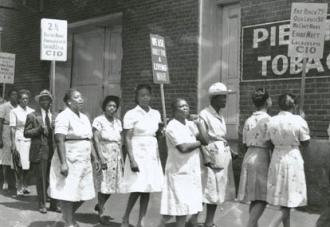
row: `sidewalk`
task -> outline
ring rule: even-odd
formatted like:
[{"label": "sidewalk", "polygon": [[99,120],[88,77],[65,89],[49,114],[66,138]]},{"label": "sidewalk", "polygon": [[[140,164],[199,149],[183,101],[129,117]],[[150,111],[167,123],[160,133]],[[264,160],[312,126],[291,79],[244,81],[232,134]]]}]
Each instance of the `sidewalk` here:
[{"label": "sidewalk", "polygon": [[[63,227],[63,224],[61,220],[61,214],[50,212],[44,215],[38,212],[35,193],[35,188],[31,187],[32,191],[31,195],[27,196],[20,200],[18,200],[9,193],[0,192],[0,209],[1,213],[0,220],[0,226],[9,227]],[[246,225],[248,217],[248,205],[232,202],[231,203],[227,203],[218,209],[215,222],[220,227],[243,227]],[[110,199],[106,206],[106,212],[114,218],[113,223],[110,227],[120,227],[121,218],[124,211],[127,199],[127,195],[113,195]],[[100,227],[103,226],[97,223],[97,216],[93,209],[95,204],[95,200],[84,203],[78,211],[76,217],[81,227]],[[319,215],[294,210],[292,211],[291,226],[294,227],[314,227],[317,219]],[[146,223],[146,227],[156,227],[159,219],[160,194],[156,194],[152,195],[149,206]],[[267,227],[278,213],[276,209],[272,208],[268,208],[260,220],[260,227]],[[138,206],[132,211],[131,220],[131,224],[135,224],[138,216]],[[204,216],[203,212],[200,217],[201,221]],[[169,224],[168,227],[174,227],[174,224]]]}]

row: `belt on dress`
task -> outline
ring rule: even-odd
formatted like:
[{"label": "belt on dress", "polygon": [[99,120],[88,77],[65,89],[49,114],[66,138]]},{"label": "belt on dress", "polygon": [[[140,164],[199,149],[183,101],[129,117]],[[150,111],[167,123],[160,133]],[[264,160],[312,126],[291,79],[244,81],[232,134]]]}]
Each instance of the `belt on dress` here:
[{"label": "belt on dress", "polygon": [[257,148],[262,149],[266,149],[269,147],[264,146],[266,147],[261,146],[251,145],[252,146],[248,146],[248,148]]},{"label": "belt on dress", "polygon": [[9,122],[5,122],[4,120],[3,125],[9,125]]},{"label": "belt on dress", "polygon": [[297,145],[275,145],[275,147],[273,148],[278,149],[293,149],[296,148],[294,149],[299,149],[299,146]]},{"label": "belt on dress", "polygon": [[65,141],[89,141],[92,139],[86,138],[65,138]]},{"label": "belt on dress", "polygon": [[157,137],[154,135],[133,135],[133,137]]}]

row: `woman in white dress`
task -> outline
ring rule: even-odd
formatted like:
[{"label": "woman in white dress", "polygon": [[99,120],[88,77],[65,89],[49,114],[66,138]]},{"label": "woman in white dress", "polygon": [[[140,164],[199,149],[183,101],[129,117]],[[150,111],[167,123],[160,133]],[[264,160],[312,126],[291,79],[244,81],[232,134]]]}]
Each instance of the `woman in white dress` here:
[{"label": "woman in white dress", "polygon": [[123,163],[121,147],[122,143],[121,135],[122,129],[121,121],[115,116],[119,106],[119,97],[115,96],[107,96],[104,100],[102,106],[104,113],[94,119],[92,126],[93,126],[93,137],[95,150],[99,158],[102,168],[97,174],[98,203],[95,208],[99,214],[99,222],[104,225],[111,225],[107,217],[103,216],[105,203],[109,198],[111,194],[120,193],[120,185],[123,173]]},{"label": "woman in white dress", "polygon": [[57,149],[53,156],[51,166],[50,173],[49,196],[60,201],[62,210],[63,218],[65,222],[65,227],[74,227],[78,226],[74,219],[73,215],[78,209],[84,201],[93,199],[95,195],[93,179],[92,160],[94,161],[98,172],[99,168],[98,162],[92,149],[92,145],[91,140],[93,135],[91,125],[87,116],[81,112],[84,101],[80,92],[74,89],[71,89],[65,93],[64,101],[68,107],[58,115],[55,120],[55,137]]},{"label": "woman in white dress", "polygon": [[20,195],[31,193],[27,187],[27,175],[30,168],[30,163],[29,158],[31,139],[24,137],[24,130],[26,119],[28,114],[33,112],[34,110],[28,107],[30,96],[30,91],[23,89],[18,92],[18,106],[10,111],[10,123],[9,123],[11,130],[11,149],[15,165],[17,185],[17,196],[22,196]]},{"label": "woman in white dress", "polygon": [[167,142],[168,154],[165,173],[165,180],[161,200],[161,208],[160,212],[163,216],[161,224],[158,226],[164,227],[167,219],[173,216],[176,217],[176,227],[184,227],[187,215],[191,215],[194,217],[190,221],[191,226],[197,227],[197,214],[203,209],[202,204],[202,190],[200,164],[200,151],[201,143],[205,144],[204,136],[199,136],[199,131],[194,122],[187,120],[189,116],[189,104],[183,99],[177,98],[172,105],[172,109],[174,113],[174,118],[169,122],[165,132]]},{"label": "woman in white dress", "polygon": [[163,181],[163,173],[158,150],[158,143],[156,138],[156,134],[160,129],[161,117],[159,112],[150,107],[151,95],[151,86],[142,84],[137,86],[135,93],[137,106],[130,110],[125,114],[123,122],[125,131],[125,139],[128,156],[126,158],[122,188],[122,193],[131,193],[129,197],[126,210],[123,218],[122,227],[129,227],[129,215],[138,198],[140,198],[140,209],[137,227],[143,227],[148,204],[151,192],[161,192]]},{"label": "woman in white dress", "polygon": [[294,110],[294,97],[289,94],[284,94],[279,97],[279,106],[281,111],[275,116],[271,118],[268,124],[267,136],[271,141],[274,146],[274,150],[272,156],[268,174],[267,195],[267,202],[272,205],[281,207],[281,214],[276,220],[271,223],[270,227],[279,227],[282,221],[284,227],[290,227],[290,209],[293,208],[307,205],[307,193],[303,159],[299,149],[300,145],[304,149],[308,146],[310,138],[307,122],[300,116],[292,114]]},{"label": "woman in white dress", "polygon": [[267,125],[271,117],[267,114],[267,110],[271,107],[272,103],[267,91],[262,88],[255,90],[252,96],[252,101],[257,109],[245,122],[243,130],[243,143],[246,153],[242,165],[239,189],[238,196],[238,200],[245,202],[250,202],[250,210],[249,208],[250,216],[246,227],[253,227],[258,226],[258,221],[264,210],[267,204],[266,200],[267,198],[267,179],[270,160],[270,144],[266,137],[267,129]]},{"label": "woman in white dress", "polygon": [[209,91],[210,105],[200,112],[199,116],[207,132],[207,137],[208,145],[204,147],[204,156],[202,170],[203,201],[206,205],[207,209],[205,223],[204,227],[212,227],[216,226],[214,223],[214,217],[218,205],[227,201],[231,201],[235,199],[236,193],[232,163],[232,155],[231,150],[225,138],[227,133],[225,120],[221,112],[224,107],[225,109],[227,96],[230,92],[223,83],[217,82],[210,86]]},{"label": "woman in white dress", "polygon": [[2,189],[7,191],[8,187],[8,181],[7,179],[8,175],[8,171],[13,164],[12,159],[11,147],[10,126],[9,127],[10,118],[9,114],[12,109],[16,108],[17,104],[17,99],[18,93],[16,89],[13,89],[9,91],[9,101],[5,103],[0,105],[0,165],[2,165],[3,175],[3,184]]}]

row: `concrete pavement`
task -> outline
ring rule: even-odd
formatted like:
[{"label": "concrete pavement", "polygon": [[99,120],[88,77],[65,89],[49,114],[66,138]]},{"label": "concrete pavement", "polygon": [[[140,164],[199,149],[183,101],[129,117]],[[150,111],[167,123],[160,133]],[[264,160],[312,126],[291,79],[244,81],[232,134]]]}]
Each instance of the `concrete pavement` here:
[{"label": "concrete pavement", "polygon": [[[19,200],[13,195],[13,192],[0,192],[0,209],[1,213],[0,218],[0,227],[63,227],[63,223],[61,219],[61,214],[50,212],[44,215],[39,213],[37,207],[35,187],[31,186],[32,191],[31,195],[25,197]],[[225,204],[218,209],[216,216],[216,225],[223,227],[243,227],[246,225],[248,218],[248,205],[235,202],[231,202]],[[114,218],[111,227],[120,227],[121,218],[124,211],[127,199],[127,195],[113,195],[110,200],[106,205],[106,213],[110,215]],[[102,225],[98,224],[96,213],[93,210],[95,204],[95,200],[84,203],[83,205],[78,211],[76,217],[81,227],[101,227]],[[314,227],[317,219],[319,215],[293,210],[292,213],[292,227]],[[146,227],[156,227],[159,220],[160,193],[156,193],[151,196],[147,217]],[[279,211],[274,208],[268,208],[260,220],[260,227],[268,227]],[[138,216],[138,205],[133,210],[131,217],[131,224],[135,224]],[[204,216],[204,212],[199,216],[201,221]],[[174,226],[173,224],[169,224],[168,226]]]}]

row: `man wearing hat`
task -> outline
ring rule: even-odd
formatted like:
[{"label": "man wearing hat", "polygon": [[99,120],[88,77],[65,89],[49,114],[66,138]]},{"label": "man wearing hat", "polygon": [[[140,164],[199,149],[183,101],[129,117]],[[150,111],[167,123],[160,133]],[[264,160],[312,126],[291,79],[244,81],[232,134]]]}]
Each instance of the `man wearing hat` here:
[{"label": "man wearing hat", "polygon": [[[48,90],[42,90],[40,94],[35,97],[36,101],[39,105],[35,112],[32,113],[27,116],[24,132],[24,136],[27,138],[31,138],[30,155],[31,169],[35,175],[37,179],[37,184],[36,182],[39,205],[39,211],[42,213],[47,213],[46,203],[47,199],[47,194],[46,194],[48,183],[50,163],[54,150],[54,135],[53,131],[52,122],[53,117],[50,109],[53,98]],[[55,211],[59,211],[56,204],[56,201],[52,200],[49,207]]]},{"label": "man wearing hat", "polygon": [[234,200],[236,195],[233,171],[232,166],[232,157],[231,150],[225,138],[226,134],[226,125],[225,120],[221,111],[226,105],[227,96],[231,91],[222,83],[218,82],[210,85],[208,92],[210,101],[210,105],[201,111],[199,115],[199,119],[204,127],[207,134],[208,145],[203,148],[204,165],[202,168],[203,202],[206,204],[207,210],[206,214],[205,227],[212,227],[216,226],[214,223],[214,217],[217,205],[221,204],[226,201]]}]

